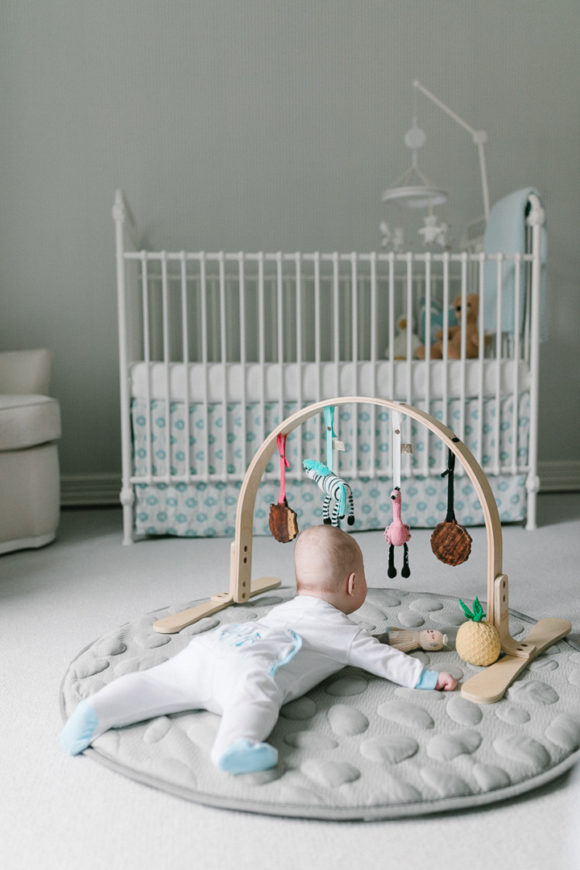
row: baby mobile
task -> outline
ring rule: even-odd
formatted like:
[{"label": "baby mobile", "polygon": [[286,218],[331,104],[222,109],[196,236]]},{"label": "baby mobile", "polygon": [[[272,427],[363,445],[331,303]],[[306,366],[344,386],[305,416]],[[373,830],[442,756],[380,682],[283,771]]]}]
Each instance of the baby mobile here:
[{"label": "baby mobile", "polygon": [[[335,407],[325,407],[324,412],[326,435],[326,444],[327,464],[312,460],[304,460],[303,467],[306,475],[316,483],[323,494],[322,515],[324,524],[331,524],[336,527],[340,527],[340,522],[348,512],[347,523],[352,526],[355,522],[354,511],[354,503],[351,487],[347,482],[333,473],[333,449],[344,450],[344,445],[337,440],[334,428]],[[334,499],[334,504],[331,513],[330,506]]]},{"label": "baby mobile", "polygon": [[[397,412],[393,412],[392,416],[393,434],[393,489],[391,495],[393,503],[393,521],[385,527],[384,536],[389,546],[388,569],[388,577],[392,579],[397,575],[394,560],[394,547],[403,546],[403,566],[400,574],[406,579],[411,575],[408,556],[408,542],[411,537],[409,526],[402,522],[401,513],[402,498],[401,491],[401,454],[402,450],[401,439],[401,415]],[[410,445],[404,445],[405,452]]]}]

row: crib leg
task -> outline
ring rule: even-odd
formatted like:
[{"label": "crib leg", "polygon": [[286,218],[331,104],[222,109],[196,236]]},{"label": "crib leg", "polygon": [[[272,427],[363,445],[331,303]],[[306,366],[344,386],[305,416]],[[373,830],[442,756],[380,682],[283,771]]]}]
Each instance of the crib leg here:
[{"label": "crib leg", "polygon": [[123,510],[123,545],[130,545],[134,542],[133,533],[133,512],[134,494],[132,486],[127,488],[123,488],[120,495],[120,499]]},{"label": "crib leg", "polygon": [[533,530],[537,529],[536,511],[537,494],[539,490],[540,480],[537,475],[529,475],[526,481],[527,499],[527,507],[526,530]]}]

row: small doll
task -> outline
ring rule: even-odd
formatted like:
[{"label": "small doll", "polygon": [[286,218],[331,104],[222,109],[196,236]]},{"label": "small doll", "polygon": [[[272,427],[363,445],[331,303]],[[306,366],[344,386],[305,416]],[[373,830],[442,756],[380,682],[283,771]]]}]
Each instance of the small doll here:
[{"label": "small doll", "polygon": [[439,631],[430,629],[418,631],[397,629],[389,629],[387,633],[382,636],[391,646],[402,651],[407,652],[420,648],[425,651],[437,651],[442,649],[448,642],[447,635],[443,634]]}]

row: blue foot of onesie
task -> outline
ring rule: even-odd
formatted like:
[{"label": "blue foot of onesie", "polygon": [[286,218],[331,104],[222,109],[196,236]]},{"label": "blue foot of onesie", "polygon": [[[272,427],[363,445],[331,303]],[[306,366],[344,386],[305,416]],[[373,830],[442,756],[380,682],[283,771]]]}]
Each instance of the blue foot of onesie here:
[{"label": "blue foot of onesie", "polygon": [[82,701],[68,720],[63,729],[60,736],[60,741],[63,748],[69,755],[76,755],[80,753],[89,746],[96,731],[98,722],[96,712],[86,701]]},{"label": "blue foot of onesie", "polygon": [[217,765],[219,769],[232,774],[242,774],[267,770],[275,767],[278,761],[278,753],[276,749],[267,743],[238,739],[230,746],[218,760]]}]

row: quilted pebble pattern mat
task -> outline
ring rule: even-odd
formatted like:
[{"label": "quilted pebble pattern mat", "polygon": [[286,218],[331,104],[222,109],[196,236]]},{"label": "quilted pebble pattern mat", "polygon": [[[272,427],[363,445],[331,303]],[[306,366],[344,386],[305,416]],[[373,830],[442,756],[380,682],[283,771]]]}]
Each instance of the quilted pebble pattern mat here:
[{"label": "quilted pebble pattern mat", "polygon": [[[573,636],[550,647],[523,672],[499,703],[479,706],[462,698],[459,694],[405,689],[357,669],[347,667],[283,709],[269,741],[279,749],[279,765],[271,771],[235,777],[218,771],[208,759],[219,717],[204,711],[165,716],[103,734],[85,754],[126,776],[201,804],[266,814],[323,819],[386,819],[478,806],[521,794],[546,783],[566,771],[580,757],[580,636]],[[226,623],[257,619],[270,608],[295,594],[284,589],[221,612],[173,635],[158,635],[151,626],[161,616],[199,602],[182,602],[130,622],[94,641],[71,663],[61,686],[61,705],[64,718],[71,714],[78,702],[122,674],[155,666],[178,652],[196,634]],[[352,618],[378,636],[390,628],[437,628],[448,634],[449,650],[411,653],[431,669],[451,672],[461,681],[479,670],[463,662],[453,649],[456,630],[465,619],[455,598],[395,590],[370,589],[366,603]],[[535,621],[512,610],[509,623],[512,636],[521,639]]]}]

